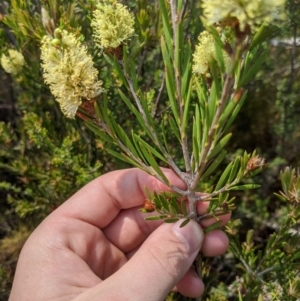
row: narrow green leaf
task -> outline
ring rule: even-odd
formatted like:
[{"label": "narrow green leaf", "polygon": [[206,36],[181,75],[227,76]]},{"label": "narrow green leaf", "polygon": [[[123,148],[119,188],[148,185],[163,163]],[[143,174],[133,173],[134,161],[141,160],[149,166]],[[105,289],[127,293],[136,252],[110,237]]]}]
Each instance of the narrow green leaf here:
[{"label": "narrow green leaf", "polygon": [[240,157],[237,157],[234,161],[229,178],[227,182],[230,183],[237,177],[237,174],[239,170],[240,164]]},{"label": "narrow green leaf", "polygon": [[166,177],[162,171],[154,158],[148,149],[142,144],[140,144],[140,148],[143,153],[144,157],[145,157],[149,164],[158,175],[167,183],[169,183],[168,179]]},{"label": "narrow green leaf", "polygon": [[160,127],[161,131],[160,131],[163,138],[164,146],[167,152],[169,153],[169,149],[167,140],[166,133],[165,121],[163,119],[160,124]]},{"label": "narrow green leaf", "polygon": [[281,184],[284,192],[287,196],[289,194],[289,190],[293,189],[292,188],[293,183],[293,179],[295,175],[295,172],[293,168],[292,171],[290,167],[286,167],[283,171],[282,170],[280,174]]},{"label": "narrow green leaf", "polygon": [[112,123],[114,129],[118,137],[125,146],[132,152],[134,156],[138,158],[139,156],[137,151],[129,138],[121,126],[115,122],[115,120],[111,117],[110,119]]},{"label": "narrow green leaf", "polygon": [[170,202],[170,203],[175,210],[176,214],[180,214],[180,210],[178,204],[178,202],[175,197],[171,197]]},{"label": "narrow green leaf", "polygon": [[109,113],[109,111],[107,105],[107,99],[105,96],[101,104],[102,105],[98,107],[101,112],[100,115],[102,116],[103,120],[106,124],[110,132],[110,135],[114,137],[112,138],[116,138],[116,134],[113,126],[111,120],[108,115]]},{"label": "narrow green leaf", "polygon": [[181,66],[181,62],[182,52],[184,48],[183,43],[183,37],[182,22],[177,22],[177,24],[176,28],[177,34],[176,36],[177,40],[175,44],[175,50],[174,57],[175,65],[177,69],[180,73],[180,75],[182,70]]},{"label": "narrow green leaf", "polygon": [[207,213],[211,213],[215,211],[215,208],[216,210],[219,206],[219,204],[218,199],[214,198],[209,201],[209,206],[207,212]]},{"label": "narrow green leaf", "polygon": [[244,60],[243,69],[242,71],[246,70],[250,68],[253,62],[254,61],[260,47],[259,46],[254,48],[250,51],[250,50],[247,52]]},{"label": "narrow green leaf", "polygon": [[223,49],[225,48],[224,44],[221,39],[220,36],[219,32],[217,31],[215,27],[211,26],[209,26],[206,24],[206,20],[203,18],[201,18],[201,20],[206,29],[209,33],[213,35],[215,42],[216,43],[217,43],[220,48]]},{"label": "narrow green leaf", "polygon": [[160,194],[162,195],[159,195],[159,199],[164,209],[167,211],[169,210],[169,204],[167,200],[165,195],[164,194]]},{"label": "narrow green leaf", "polygon": [[245,69],[240,80],[238,84],[238,89],[241,87],[245,86],[251,79],[253,79],[255,75],[258,71],[262,65],[265,61],[268,54],[267,51],[262,51],[259,56],[252,60],[254,61],[249,68],[250,69]]},{"label": "narrow green leaf", "polygon": [[155,156],[164,162],[168,163],[167,162],[167,160],[156,150],[145,141],[141,138],[139,136],[135,135],[135,139],[147,149]]},{"label": "narrow green leaf", "polygon": [[219,204],[217,205],[221,206],[219,205],[225,202],[227,203],[229,197],[229,193],[227,192],[222,192],[224,193],[220,193],[218,196],[218,202]]},{"label": "narrow green leaf", "polygon": [[238,82],[238,80],[241,76],[241,73],[243,64],[243,60],[239,59],[240,60],[235,60],[237,61],[233,67],[234,67],[236,68],[232,70],[232,74],[234,74],[235,78],[235,82]]},{"label": "narrow green leaf", "polygon": [[106,60],[110,65],[114,67],[114,59],[112,58],[108,55],[104,53],[103,54],[103,55]]},{"label": "narrow green leaf", "polygon": [[166,42],[163,36],[161,38],[161,49],[164,62],[166,68],[170,70],[172,70],[173,65],[171,59],[170,54],[167,48],[166,43]]},{"label": "narrow green leaf", "polygon": [[217,229],[221,227],[221,221],[218,221],[209,226],[204,229],[204,233],[206,234],[212,231],[213,230]]},{"label": "narrow green leaf", "polygon": [[267,241],[266,250],[267,250],[271,249],[274,242],[276,241],[278,233],[277,235],[276,231],[275,233],[273,233],[269,236]]},{"label": "narrow green leaf", "polygon": [[[199,119],[201,123],[201,130],[200,128],[201,135],[202,145],[205,145],[205,141],[207,141],[208,132],[209,126],[208,127],[209,122],[206,120],[208,119],[207,112],[207,97],[208,93],[205,87],[205,83],[201,82],[199,82],[195,77],[195,81],[197,89],[196,90],[198,98],[199,114],[200,114]],[[201,143],[198,144],[201,145]]]},{"label": "narrow green leaf", "polygon": [[146,197],[148,200],[152,200],[152,196],[153,197],[148,188],[146,187],[144,187],[144,190]]},{"label": "narrow green leaf", "polygon": [[166,68],[166,83],[167,91],[171,107],[176,123],[179,124],[179,114],[177,105],[177,101],[175,95],[176,88],[175,87],[175,83],[172,72],[170,71],[173,69],[170,69]]},{"label": "narrow green leaf", "polygon": [[145,220],[151,221],[160,220],[164,219],[168,217],[168,215],[156,215],[158,216],[154,216],[146,217]]},{"label": "narrow green leaf", "polygon": [[243,95],[237,103],[237,104],[234,109],[232,113],[228,116],[230,116],[224,128],[224,131],[228,130],[228,129],[231,125],[235,119],[241,108],[246,98],[247,93],[244,93]]},{"label": "narrow green leaf", "polygon": [[228,134],[219,141],[210,153],[208,157],[208,161],[209,160],[213,158],[218,154],[219,154],[220,151],[226,146],[232,135],[230,132],[229,134]]},{"label": "narrow green leaf", "polygon": [[185,1],[181,0],[179,0],[178,3],[177,11],[178,10],[180,13],[181,9],[182,11],[183,5]]},{"label": "narrow green leaf", "polygon": [[[245,151],[243,156],[241,158],[241,169],[243,172],[246,168],[249,160],[251,156],[251,154],[249,154]],[[255,155],[254,153],[253,156]]]},{"label": "narrow green leaf", "polygon": [[230,188],[229,190],[246,190],[255,189],[261,187],[261,185],[257,184],[243,184],[245,185],[241,185],[235,186]]},{"label": "narrow green leaf", "polygon": [[264,167],[260,167],[255,170],[250,172],[248,172],[250,173],[246,176],[252,178],[253,177],[262,172],[262,171]]},{"label": "narrow green leaf", "polygon": [[227,167],[226,167],[224,171],[219,179],[219,180],[215,188],[216,192],[217,191],[225,185],[230,173],[230,172],[232,168],[232,164],[234,163],[230,162]]},{"label": "narrow green leaf", "polygon": [[152,138],[152,135],[147,127],[145,122],[140,113],[132,103],[127,97],[121,90],[118,90],[119,94],[123,100],[130,110],[132,112],[133,112],[137,119],[140,124],[150,138]]},{"label": "narrow green leaf", "polygon": [[185,226],[189,223],[191,219],[187,219],[185,220],[181,223],[180,228],[184,227]]},{"label": "narrow green leaf", "polygon": [[206,110],[207,110],[204,116],[207,120],[207,127],[210,128],[212,123],[215,116],[216,111],[219,101],[217,89],[215,80],[214,80],[211,88],[210,95],[207,105]]},{"label": "narrow green leaf", "polygon": [[186,203],[183,199],[181,202],[181,210],[183,215],[185,216],[189,215],[188,214],[186,206]]},{"label": "narrow green leaf", "polygon": [[161,15],[162,13],[163,29],[164,35],[171,55],[173,58],[173,48],[172,35],[172,31],[170,23],[170,20],[167,8],[164,0],[159,0],[160,9]]},{"label": "narrow green leaf", "polygon": [[189,121],[188,116],[189,118],[190,108],[191,93],[192,87],[192,82],[190,82],[190,83],[187,96],[186,97],[184,104],[184,108],[183,115],[182,124],[181,129],[182,127],[182,134],[183,132],[185,136],[186,135],[186,131],[187,125]]},{"label": "narrow green leaf", "polygon": [[263,23],[258,30],[253,38],[249,49],[250,51],[254,48],[258,46],[269,37],[272,35],[272,31],[275,29],[271,29],[273,28],[268,25],[270,24]]},{"label": "narrow green leaf", "polygon": [[95,135],[99,137],[103,140],[110,143],[114,143],[114,140],[105,132],[97,126],[92,123],[86,122],[85,121],[85,125],[91,130],[95,133]]},{"label": "narrow green leaf", "polygon": [[180,220],[180,218],[167,218],[169,219],[165,219],[164,222],[167,223],[174,223]]},{"label": "narrow green leaf", "polygon": [[243,103],[247,95],[247,91],[240,89],[241,90],[237,90],[236,94],[234,95],[232,100],[231,100],[227,103],[225,108],[220,118],[219,124],[221,125],[225,124],[227,119],[230,119],[231,121],[229,125],[227,123],[226,125],[226,129],[230,126],[235,117],[233,119],[232,117],[233,111],[236,115],[239,111],[239,110]]},{"label": "narrow green leaf", "polygon": [[182,68],[182,80],[181,93],[183,100],[186,96],[188,88],[189,89],[191,82],[191,62],[190,64],[191,58],[191,46],[190,42],[188,42],[185,47],[184,52]]},{"label": "narrow green leaf", "polygon": [[169,99],[174,116],[177,123],[179,123],[179,114],[177,106],[177,102],[175,94],[176,92],[175,80],[174,75],[172,71],[173,69],[173,65],[171,62],[170,55],[166,47],[165,41],[163,37],[161,39],[161,46],[162,54],[165,66],[166,77],[165,78],[166,82],[166,86]]},{"label": "narrow green leaf", "polygon": [[206,86],[206,85],[202,78],[200,79],[194,77],[194,81],[196,85],[197,89],[196,90],[198,98],[199,104],[201,106],[203,106],[204,103],[207,103],[208,96],[208,92]]},{"label": "narrow green leaf", "polygon": [[99,103],[96,101],[94,104],[95,111],[97,119],[102,120],[103,120],[103,118],[101,112]]},{"label": "narrow green leaf", "polygon": [[168,118],[169,123],[171,127],[171,131],[173,135],[174,134],[176,138],[177,138],[179,142],[181,142],[180,135],[177,123],[175,121],[170,115]]},{"label": "narrow green leaf", "polygon": [[170,202],[169,204],[168,213],[169,211],[170,215],[175,216],[177,214],[178,214],[175,209],[171,204]]},{"label": "narrow green leaf", "polygon": [[133,165],[134,166],[139,167],[137,168],[141,168],[141,166],[136,162],[131,159],[126,155],[122,153],[118,152],[112,150],[107,148],[106,150],[107,152],[115,157],[120,160]]},{"label": "narrow green leaf", "polygon": [[138,84],[136,70],[136,62],[130,59],[127,59],[129,65],[130,71],[130,78],[132,82],[134,90],[137,91],[138,89]]},{"label": "narrow green leaf", "polygon": [[255,230],[251,229],[247,231],[246,238],[246,242],[249,246],[250,245],[253,243],[253,239],[254,231]]},{"label": "narrow green leaf", "polygon": [[143,153],[143,152],[140,147],[139,142],[136,138],[137,137],[132,130],[132,140],[134,144],[134,146],[137,151],[139,155],[139,158],[144,162],[147,164],[148,164],[148,163]]},{"label": "narrow green leaf", "polygon": [[214,159],[207,169],[203,174],[201,178],[202,179],[203,179],[209,176],[219,165],[222,162],[226,155],[226,151],[224,150],[222,150],[219,154],[216,159]]},{"label": "narrow green leaf", "polygon": [[215,89],[214,93],[216,94],[216,101],[218,101],[220,99],[222,91],[221,77],[219,75],[219,71],[215,60],[211,60],[209,64],[211,73],[212,75],[213,81],[213,85],[215,86],[214,90]]},{"label": "narrow green leaf", "polygon": [[215,49],[216,58],[218,66],[222,74],[225,74],[226,70],[225,64],[224,61],[223,49],[225,48],[220,47],[219,43],[214,43]]},{"label": "narrow green leaf", "polygon": [[127,89],[129,89],[129,88],[126,77],[125,77],[122,69],[119,63],[115,57],[109,57],[107,54],[103,53],[104,58],[108,61],[108,62],[116,71],[118,75],[118,77]]},{"label": "narrow green leaf", "polygon": [[142,106],[145,117],[147,121],[150,126],[152,131],[155,131],[154,119],[153,118],[151,115],[151,111],[150,113],[148,103],[146,96],[145,98],[145,95],[141,95],[140,97],[140,101]]},{"label": "narrow green leaf", "polygon": [[154,203],[157,210],[161,210],[163,206],[158,197],[154,196],[150,199],[154,202]]}]

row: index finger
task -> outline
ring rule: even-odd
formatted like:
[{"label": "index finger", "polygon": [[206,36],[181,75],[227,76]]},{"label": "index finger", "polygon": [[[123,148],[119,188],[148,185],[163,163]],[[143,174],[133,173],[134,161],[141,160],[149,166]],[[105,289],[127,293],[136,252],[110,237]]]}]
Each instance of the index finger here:
[{"label": "index finger", "polygon": [[[73,218],[78,219],[93,225],[101,229],[106,227],[118,214],[123,209],[127,209],[143,205],[145,198],[145,187],[151,192],[171,191],[171,189],[155,178],[147,173],[136,168],[114,171],[101,176],[91,182],[85,186],[64,203],[62,206],[57,209],[57,213]],[[181,189],[185,189],[185,183],[176,176],[174,172],[168,169],[162,169],[166,176],[171,183]]]}]

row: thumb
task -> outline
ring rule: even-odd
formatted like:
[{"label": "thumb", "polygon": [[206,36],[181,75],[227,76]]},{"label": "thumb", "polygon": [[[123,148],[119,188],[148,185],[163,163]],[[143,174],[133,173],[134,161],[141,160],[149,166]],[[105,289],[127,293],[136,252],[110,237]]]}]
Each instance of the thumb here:
[{"label": "thumb", "polygon": [[[173,224],[164,223],[153,232],[134,255],[119,271],[105,281],[111,280],[114,284],[118,283],[118,289],[116,293],[121,299],[116,298],[116,300],[135,300],[154,301],[163,300],[167,295],[187,273],[200,250],[204,239],[204,235],[202,229],[195,221],[191,221],[185,226],[180,228],[183,219]],[[201,282],[201,288],[197,290],[197,296],[203,289],[203,285]],[[183,279],[183,283],[191,282]],[[196,277],[195,275],[189,274],[190,277]],[[198,286],[201,281],[198,277]],[[114,297],[109,293],[108,297]],[[115,298],[111,298],[110,300],[115,300]]]}]

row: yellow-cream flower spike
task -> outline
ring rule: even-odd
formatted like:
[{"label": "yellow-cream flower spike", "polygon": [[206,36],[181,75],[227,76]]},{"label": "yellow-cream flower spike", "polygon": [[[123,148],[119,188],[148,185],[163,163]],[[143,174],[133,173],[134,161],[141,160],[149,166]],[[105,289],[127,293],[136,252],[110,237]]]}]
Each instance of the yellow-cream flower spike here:
[{"label": "yellow-cream flower spike", "polygon": [[199,36],[198,38],[199,42],[195,49],[195,53],[193,55],[193,72],[195,73],[202,74],[206,74],[208,70],[209,66],[209,62],[215,57],[215,51],[214,40],[212,35],[206,31],[203,31]]},{"label": "yellow-cream flower spike", "polygon": [[23,57],[22,53],[18,52],[18,51],[13,49],[9,49],[8,51],[8,55],[2,54],[1,59],[1,64],[5,72],[15,75],[19,73],[24,65],[25,63],[24,57]]},{"label": "yellow-cream flower spike", "polygon": [[42,41],[41,51],[42,67],[44,71],[44,77],[45,83],[49,85],[51,92],[59,103],[63,113],[70,118],[75,118],[76,113],[83,100],[90,100],[96,97],[103,91],[102,86],[102,82],[98,80],[98,72],[94,67],[92,57],[87,52],[86,47],[81,44],[79,40],[75,35],[64,30],[56,29],[55,32],[55,39],[45,35]]},{"label": "yellow-cream flower spike", "polygon": [[203,12],[204,16],[207,21],[207,23],[211,25],[217,22],[223,21],[232,18],[236,18],[239,22],[239,28],[243,32],[248,24],[253,32],[264,22],[269,23],[283,19],[284,19],[285,15],[285,6],[286,0],[213,0],[203,0],[202,2]]},{"label": "yellow-cream flower spike", "polygon": [[91,23],[94,33],[93,35],[96,43],[100,48],[116,48],[122,44],[134,34],[134,22],[133,15],[128,11],[127,7],[121,4],[114,0],[105,0],[100,2],[94,12],[93,19]]}]

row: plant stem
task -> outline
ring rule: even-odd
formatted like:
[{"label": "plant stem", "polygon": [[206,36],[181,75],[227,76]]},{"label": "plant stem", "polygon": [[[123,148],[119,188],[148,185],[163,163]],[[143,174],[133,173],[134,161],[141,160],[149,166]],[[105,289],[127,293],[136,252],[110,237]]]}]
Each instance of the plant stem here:
[{"label": "plant stem", "polygon": [[163,76],[160,88],[159,87],[159,92],[156,98],[154,106],[151,113],[152,118],[153,118],[157,117],[158,113],[157,112],[158,105],[162,95],[163,89],[164,91],[165,81],[165,74],[163,74]]},{"label": "plant stem", "polygon": [[[171,157],[165,148],[163,147],[158,138],[155,131],[152,127],[145,113],[140,100],[133,86],[133,84],[129,77],[128,77],[126,73],[125,72],[125,76],[130,89],[132,95],[135,101],[139,111],[142,116],[143,120],[145,121],[146,125],[150,132],[152,137],[151,137],[153,141],[156,145],[161,151],[166,159],[167,159],[168,163],[177,175],[185,182],[186,182],[186,175],[180,170]],[[126,71],[123,68],[124,72]]]},{"label": "plant stem", "polygon": [[[182,21],[181,18],[181,14],[177,13],[177,9],[176,0],[170,0],[171,12],[172,26],[173,32],[174,54],[174,63],[173,61],[174,68],[174,72],[176,87],[176,94],[177,102],[179,110],[179,126],[183,118],[183,111],[184,103],[182,98],[181,85],[181,54],[183,49],[180,49],[180,26]],[[181,141],[183,156],[185,164],[185,169],[186,173],[191,173],[191,166],[188,145],[188,140],[186,131],[181,128],[180,132],[181,134]]]},{"label": "plant stem", "polygon": [[195,193],[195,190],[191,190],[189,187],[188,192],[189,192],[187,198],[188,198],[189,210],[189,214],[193,219],[197,221],[197,204],[196,199],[197,197]]}]

